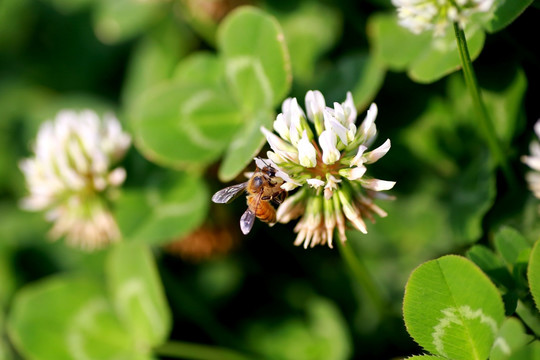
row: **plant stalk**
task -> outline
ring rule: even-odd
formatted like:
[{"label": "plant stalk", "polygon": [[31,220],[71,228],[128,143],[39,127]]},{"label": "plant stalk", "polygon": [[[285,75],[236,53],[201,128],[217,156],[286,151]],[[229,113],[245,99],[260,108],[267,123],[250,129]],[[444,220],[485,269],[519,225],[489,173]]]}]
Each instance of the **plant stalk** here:
[{"label": "plant stalk", "polygon": [[490,118],[483,101],[480,90],[469,53],[465,34],[463,29],[456,23],[453,24],[463,72],[465,82],[470,94],[475,112],[479,121],[491,152],[498,166],[500,166],[509,185],[514,189],[516,182],[510,168],[501,143],[496,133],[494,125]]},{"label": "plant stalk", "polygon": [[366,266],[362,261],[355,253],[349,243],[345,243],[341,241],[337,241],[340,252],[350,270],[352,276],[366,293],[378,313],[380,319],[389,310],[387,298],[382,293],[378,285],[374,281]]}]

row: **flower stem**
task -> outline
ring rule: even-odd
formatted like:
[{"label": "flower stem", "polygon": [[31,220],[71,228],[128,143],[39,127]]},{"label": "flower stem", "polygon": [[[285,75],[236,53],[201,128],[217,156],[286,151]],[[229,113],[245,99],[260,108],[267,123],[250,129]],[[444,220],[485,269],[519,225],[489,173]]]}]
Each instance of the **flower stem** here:
[{"label": "flower stem", "polygon": [[253,358],[229,349],[211,346],[186,342],[174,341],[170,341],[154,349],[154,353],[158,355],[184,359],[199,360],[252,360]]},{"label": "flower stem", "polygon": [[516,183],[504,153],[503,147],[496,134],[494,125],[489,116],[482,98],[480,90],[472,64],[468,49],[465,33],[458,23],[453,23],[454,29],[465,82],[472,99],[474,109],[479,120],[492,154],[496,162],[501,168],[510,186],[514,189]]},{"label": "flower stem", "polygon": [[353,277],[365,292],[371,301],[372,305],[377,311],[380,319],[382,318],[389,308],[387,299],[381,292],[379,286],[374,281],[366,266],[354,252],[350,244],[341,241],[337,241],[340,252],[350,270]]}]

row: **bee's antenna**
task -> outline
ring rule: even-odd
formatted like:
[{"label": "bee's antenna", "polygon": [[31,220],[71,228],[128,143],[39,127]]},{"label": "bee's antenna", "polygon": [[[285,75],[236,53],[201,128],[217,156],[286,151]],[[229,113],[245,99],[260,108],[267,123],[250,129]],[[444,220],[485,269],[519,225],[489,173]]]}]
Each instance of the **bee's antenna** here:
[{"label": "bee's antenna", "polygon": [[257,156],[257,157],[254,158],[254,160],[260,160],[265,166],[270,167],[272,166],[270,165],[263,160],[262,158]]}]

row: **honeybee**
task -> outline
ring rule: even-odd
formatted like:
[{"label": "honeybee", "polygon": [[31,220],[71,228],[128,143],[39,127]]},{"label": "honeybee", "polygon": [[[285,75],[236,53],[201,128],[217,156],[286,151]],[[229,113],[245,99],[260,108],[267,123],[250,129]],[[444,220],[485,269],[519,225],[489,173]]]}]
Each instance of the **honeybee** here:
[{"label": "honeybee", "polygon": [[[244,235],[248,234],[252,228],[256,217],[262,221],[271,224],[276,223],[276,211],[271,202],[279,204],[283,202],[288,192],[280,187],[284,182],[282,178],[276,176],[277,171],[274,167],[263,162],[262,168],[258,167],[248,181],[235,185],[227,187],[215,193],[212,197],[213,203],[229,203],[241,195],[245,189],[247,193],[247,202],[248,208],[243,214],[240,220],[240,228]],[[260,158],[256,160],[262,161]]]}]

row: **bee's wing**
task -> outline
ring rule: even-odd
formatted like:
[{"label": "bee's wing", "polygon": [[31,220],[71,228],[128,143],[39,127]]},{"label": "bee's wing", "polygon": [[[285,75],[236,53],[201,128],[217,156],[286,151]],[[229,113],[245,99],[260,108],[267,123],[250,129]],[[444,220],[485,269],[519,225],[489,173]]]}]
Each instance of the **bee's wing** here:
[{"label": "bee's wing", "polygon": [[228,187],[218,191],[212,197],[212,201],[215,203],[229,203],[235,199],[242,194],[243,190],[245,190],[247,186],[247,182],[246,182]]},{"label": "bee's wing", "polygon": [[248,208],[244,213],[241,218],[240,221],[240,227],[243,234],[246,235],[250,232],[253,226],[255,218],[255,213],[253,212]]}]

